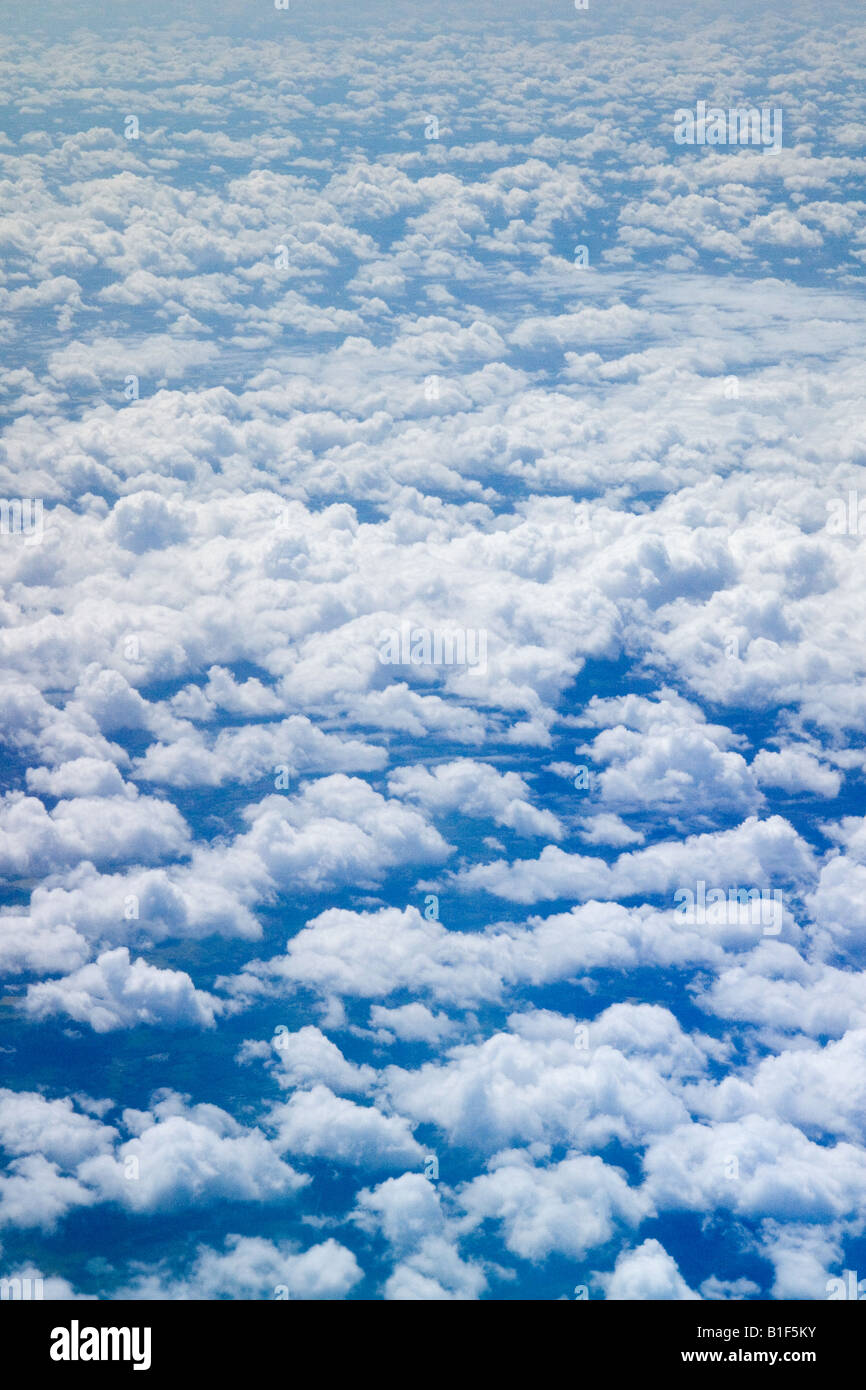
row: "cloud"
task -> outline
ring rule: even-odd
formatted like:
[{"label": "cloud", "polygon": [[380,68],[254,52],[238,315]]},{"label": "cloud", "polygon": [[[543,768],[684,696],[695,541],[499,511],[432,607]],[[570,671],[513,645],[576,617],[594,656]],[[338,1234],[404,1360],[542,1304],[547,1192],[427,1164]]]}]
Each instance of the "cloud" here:
[{"label": "cloud", "polygon": [[792,747],[777,753],[764,749],[757,754],[751,766],[757,779],[761,785],[779,787],[789,792],[804,791],[831,798],[837,796],[843,780],[842,774],[822,763],[809,749]]},{"label": "cloud", "polygon": [[648,1195],[659,1205],[671,1209],[704,1211],[709,1207],[728,1208],[744,1216],[784,1221],[829,1222],[859,1210],[864,1182],[857,1147],[843,1141],[830,1149],[808,1139],[796,1126],[755,1112],[735,1121],[681,1126],[654,1138],[644,1158]]},{"label": "cloud", "polygon": [[468,869],[457,876],[456,883],[461,890],[479,889],[514,902],[527,903],[564,898],[610,898],[673,893],[677,887],[701,879],[711,884],[734,881],[743,885],[808,882],[814,873],[812,850],[781,815],[762,820],[752,816],[733,829],[689,836],[683,841],[668,840],[621,856],[610,866],[602,859],[565,852],[556,846],[547,846],[536,860],[497,861]]},{"label": "cloud", "polygon": [[849,1029],[838,1041],[763,1057],[749,1076],[724,1076],[714,1088],[698,1084],[695,1103],[705,1114],[719,1120],[740,1119],[754,1113],[788,1122],[812,1137],[831,1135],[857,1144],[861,1130],[860,1117],[866,1104],[866,1083],[862,1061],[866,1046],[866,1029]]},{"label": "cloud", "polygon": [[[274,10],[223,0],[185,27],[157,0],[144,76],[134,14],[52,4],[9,34],[7,80],[22,126],[0,140],[10,212],[3,220],[0,506],[0,720],[5,778],[0,809],[0,959],[11,978],[3,1048],[35,1065],[0,1102],[0,1220],[36,1264],[44,1232],[64,1270],[49,1287],[125,1298],[352,1297],[403,1299],[459,1300],[543,1291],[554,1261],[591,1259],[593,1287],[614,1298],[821,1297],[861,1230],[863,1033],[864,714],[862,324],[858,272],[866,255],[854,71],[863,35],[798,14],[725,16],[710,47],[630,4],[625,27],[612,12],[510,14],[504,41],[488,42],[495,6],[449,17],[343,5],[327,34],[300,10],[291,18],[291,88]],[[672,113],[694,97],[738,105],[748,90],[784,108],[783,149],[677,146]],[[686,921],[673,896],[699,884],[782,894],[779,936],[744,921]],[[379,634],[402,625],[483,635],[486,665],[381,662]],[[185,1047],[151,1055],[155,1027],[205,1033],[207,1068]],[[669,1251],[683,1211],[705,1232],[684,1279]],[[106,1203],[147,1228],[133,1258],[111,1245]],[[64,1084],[36,1090],[45,1043],[64,1033]],[[766,1291],[729,1264],[733,1247],[774,1270]],[[40,539],[15,527],[15,499],[45,506]],[[208,1210],[206,1244],[189,1246],[189,1209]],[[234,1202],[251,1202],[269,1237],[233,1220]],[[589,69],[573,64],[574,25],[588,26]],[[634,72],[652,72],[657,101],[634,101]],[[170,1090],[146,1099],[153,1061]],[[122,1028],[125,1096],[112,1083]],[[69,95],[101,92],[92,110]]]},{"label": "cloud", "polygon": [[230,782],[248,784],[266,777],[276,786],[287,786],[301,775],[313,771],[350,770],[377,771],[383,767],[387,756],[383,750],[357,740],[345,739],[323,733],[304,717],[293,716],[275,723],[222,731],[211,741],[198,731],[192,731],[168,744],[158,743],[151,746],[136,767],[136,774],[147,782],[178,787],[217,786]]},{"label": "cloud", "polygon": [[701,1296],[689,1288],[679,1271],[675,1261],[656,1239],[647,1239],[638,1247],[622,1253],[617,1259],[613,1273],[596,1275],[607,1300],[674,1301],[698,1300]]},{"label": "cloud", "polygon": [[46,981],[30,985],[24,1000],[24,1009],[28,1015],[37,1020],[60,1014],[88,1024],[98,1034],[142,1024],[164,1027],[212,1028],[225,1005],[207,992],[197,989],[187,972],[164,969],[148,964],[142,957],[132,961],[126,946],[102,953],[95,961],[56,981]]},{"label": "cloud", "polygon": [[188,1106],[185,1098],[166,1090],[155,1094],[150,1111],[125,1110],[118,1125],[108,1126],[74,1109],[69,1099],[49,1100],[35,1094],[0,1093],[0,1146],[13,1155],[6,1176],[0,1180],[0,1223],[51,1229],[76,1206],[114,1202],[134,1212],[167,1211],[217,1204],[223,1201],[269,1202],[294,1193],[310,1181],[280,1159],[259,1128],[246,1129],[224,1111],[213,1105]]},{"label": "cloud", "polygon": [[105,1201],[115,1201],[137,1212],[213,1205],[225,1201],[268,1202],[294,1193],[310,1181],[281,1160],[259,1128],[245,1129],[226,1112],[212,1105],[187,1106],[182,1098],[170,1093],[156,1098],[151,1111],[124,1111],[124,1125],[134,1136],[118,1146],[114,1154],[96,1156],[79,1165],[79,1176]]},{"label": "cloud", "polygon": [[295,1032],[288,1031],[285,1025],[279,1025],[270,1043],[275,1053],[272,1070],[279,1084],[286,1089],[311,1086],[320,1083],[339,1093],[362,1093],[369,1090],[376,1073],[371,1066],[355,1066],[347,1060],[337,1046],[317,1027],[307,1025]]},{"label": "cloud", "polygon": [[262,893],[273,887],[302,887],[320,891],[349,883],[356,887],[374,887],[387,870],[405,861],[423,864],[440,864],[451,852],[448,845],[424,817],[395,800],[386,799],[358,779],[337,773],[305,786],[296,797],[269,796],[245,809],[242,816],[250,828],[218,856],[211,851],[208,856],[218,876],[231,876],[236,869],[259,884]]},{"label": "cloud", "polygon": [[379,1168],[403,1167],[419,1162],[424,1151],[412,1136],[410,1122],[402,1116],[384,1114],[373,1106],[363,1106],[335,1095],[326,1085],[316,1084],[309,1090],[296,1092],[287,1103],[271,1108],[268,1124],[277,1131],[277,1149],[299,1155],[323,1157],[346,1165]]},{"label": "cloud", "polygon": [[7,1169],[0,1177],[0,1226],[39,1228],[46,1232],[53,1231],[61,1218],[74,1208],[91,1205],[95,1200],[93,1192],[72,1177],[62,1174],[57,1165],[46,1160],[42,1155],[34,1153],[11,1161]]},{"label": "cloud", "polygon": [[182,816],[173,805],[148,797],[79,797],[61,801],[48,813],[40,800],[9,791],[0,806],[0,864],[6,874],[23,876],[44,875],[88,860],[99,866],[121,863],[155,863],[187,852],[191,836]]},{"label": "cloud", "polygon": [[88,945],[83,936],[67,923],[44,928],[31,921],[25,929],[20,914],[9,913],[0,915],[0,966],[7,975],[32,972],[41,976],[74,971],[85,963],[89,955]]},{"label": "cloud", "polygon": [[815,1037],[839,1037],[850,1028],[861,1028],[866,1022],[866,990],[861,972],[842,970],[816,962],[808,962],[786,943],[763,941],[746,960],[728,965],[711,981],[696,990],[696,1000],[702,1008],[722,1018],[744,1021],[761,1026],[769,1042],[780,1042],[787,1036],[800,1033]]},{"label": "cloud", "polygon": [[368,1233],[380,1233],[388,1244],[396,1262],[384,1285],[383,1296],[388,1301],[472,1301],[480,1297],[487,1287],[487,1274],[480,1261],[462,1258],[458,1247],[459,1235],[458,1222],[447,1216],[436,1184],[419,1173],[405,1173],[399,1177],[386,1179],[374,1188],[360,1191],[353,1214],[354,1223]]},{"label": "cloud", "polygon": [[384,1298],[389,1301],[474,1301],[480,1297],[487,1285],[487,1276],[477,1263],[462,1259],[453,1246],[442,1238],[430,1237],[425,1240],[405,1259],[396,1264],[384,1287]]},{"label": "cloud", "polygon": [[[733,971],[746,969],[737,962],[736,951],[763,945],[762,927],[746,922],[690,924],[682,912],[591,901],[568,912],[529,918],[525,925],[495,923],[482,933],[462,933],[422,916],[416,908],[381,908],[373,913],[330,908],[307,923],[287,944],[286,953],[266,960],[250,960],[240,975],[218,978],[215,985],[242,1005],[260,997],[289,995],[305,987],[325,997],[386,998],[404,990],[449,1005],[471,1006],[503,999],[510,987],[575,979],[587,971],[606,968],[624,971],[641,966],[721,966],[730,947]],[[372,1005],[371,1023],[383,1022],[382,1006]]]},{"label": "cloud", "polygon": [[581,1260],[591,1248],[608,1243],[620,1223],[634,1227],[649,1213],[645,1197],[630,1189],[623,1175],[594,1156],[572,1157],[545,1168],[534,1167],[524,1152],[504,1152],[489,1163],[490,1172],[476,1178],[461,1191],[460,1200],[467,1213],[467,1223],[474,1228],[486,1220],[502,1222],[506,1247],[521,1258],[540,1262],[555,1252]]},{"label": "cloud", "polygon": [[119,1299],[170,1301],[295,1298],[315,1300],[344,1298],[364,1276],[353,1252],[331,1238],[300,1252],[288,1242],[279,1243],[259,1237],[227,1235],[223,1251],[200,1244],[188,1270],[179,1279],[168,1264],[154,1269],[142,1268],[127,1287],[112,1294]]},{"label": "cloud", "polygon": [[602,812],[596,815],[588,817],[578,831],[578,835],[583,842],[593,845],[609,845],[615,848],[621,848],[631,844],[641,844],[645,838],[643,833],[630,827],[617,813]]},{"label": "cloud", "polygon": [[400,768],[388,778],[391,794],[415,801],[429,813],[445,814],[456,811],[468,816],[492,819],[496,824],[507,827],[522,835],[541,835],[558,840],[563,832],[560,823],[552,813],[537,810],[528,801],[528,787],[523,778],[512,772],[501,774],[488,765],[466,759],[436,766],[431,773],[424,767]]},{"label": "cloud", "polygon": [[102,759],[83,757],[68,761],[51,770],[41,767],[27,769],[26,776],[28,788],[33,792],[61,799],[69,797],[102,798],[123,795],[133,800],[136,795],[136,788],[125,783],[119,770],[114,763]]},{"label": "cloud", "polygon": [[415,1071],[390,1065],[384,1073],[390,1103],[414,1122],[433,1124],[455,1145],[487,1155],[518,1144],[533,1144],[602,1147],[615,1138],[625,1145],[645,1143],[650,1135],[666,1132],[683,1122],[686,1112],[677,1084],[665,1081],[654,1064],[656,1058],[642,1057],[632,1040],[617,1047],[604,1043],[581,1048],[573,1020],[556,1015],[511,1016],[509,1031],[497,1033],[480,1042],[451,1047],[445,1060],[425,1063]]},{"label": "cloud", "polygon": [[443,1013],[435,1014],[423,1004],[416,1002],[391,1009],[380,1005],[373,1005],[370,1010],[370,1024],[376,1031],[377,1040],[391,1043],[395,1039],[406,1042],[424,1042],[434,1045],[458,1031],[458,1025]]},{"label": "cloud", "polygon": [[73,1167],[85,1158],[109,1151],[118,1131],[88,1115],[76,1110],[71,1099],[65,1097],[49,1100],[35,1092],[15,1092],[6,1088],[0,1094],[0,1144],[7,1153],[22,1155],[38,1151],[43,1157],[67,1167]]}]

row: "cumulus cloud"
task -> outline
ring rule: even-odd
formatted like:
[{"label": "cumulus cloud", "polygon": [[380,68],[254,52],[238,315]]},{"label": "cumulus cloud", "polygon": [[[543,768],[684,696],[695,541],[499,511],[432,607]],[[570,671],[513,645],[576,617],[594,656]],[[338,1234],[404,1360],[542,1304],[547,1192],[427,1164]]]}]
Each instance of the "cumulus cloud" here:
[{"label": "cumulus cloud", "polygon": [[389,788],[392,793],[415,802],[431,813],[445,814],[456,811],[464,815],[490,819],[523,835],[540,835],[558,840],[563,832],[559,822],[550,812],[537,810],[528,802],[528,788],[523,778],[512,772],[501,774],[488,765],[468,759],[436,766],[432,772],[422,767],[398,769],[389,779]]},{"label": "cumulus cloud", "polygon": [[612,1273],[596,1275],[607,1300],[622,1300],[687,1301],[700,1299],[700,1295],[689,1288],[682,1276],[674,1260],[656,1239],[648,1239],[636,1248],[624,1252],[619,1256]]},{"label": "cumulus cloud", "polygon": [[355,1255],[333,1238],[299,1252],[291,1244],[274,1242],[263,1238],[228,1235],[222,1250],[200,1245],[194,1259],[183,1277],[178,1277],[169,1265],[156,1269],[142,1269],[128,1286],[113,1295],[118,1299],[173,1301],[228,1299],[336,1299],[345,1297],[364,1276]]},{"label": "cumulus cloud", "polygon": [[136,1212],[216,1204],[223,1200],[265,1202],[294,1193],[310,1181],[282,1161],[259,1128],[245,1129],[225,1111],[207,1103],[188,1107],[183,1098],[170,1093],[156,1100],[151,1111],[124,1111],[124,1126],[134,1136],[118,1146],[114,1153],[96,1155],[79,1166],[79,1177],[105,1201],[119,1202]]},{"label": "cumulus cloud", "polygon": [[296,1092],[289,1102],[271,1109],[268,1124],[277,1131],[277,1148],[297,1155],[323,1157],[352,1166],[379,1168],[403,1167],[419,1162],[424,1150],[412,1136],[410,1121],[400,1115],[386,1115],[374,1106],[365,1106],[337,1096],[325,1084],[315,1084],[311,1089]]},{"label": "cumulus cloud", "polygon": [[70,800],[60,800],[50,813],[39,800],[13,792],[7,794],[0,809],[0,862],[6,875],[21,876],[47,875],[61,867],[72,867],[86,860],[102,866],[123,863],[154,863],[186,853],[191,837],[181,814],[173,805],[147,797],[95,797],[77,796]]},{"label": "cumulus cloud", "polygon": [[355,1066],[347,1060],[337,1045],[318,1028],[308,1025],[295,1032],[290,1032],[285,1025],[278,1025],[271,1043],[277,1059],[272,1070],[279,1084],[286,1089],[306,1087],[321,1083],[339,1093],[366,1092],[377,1074],[371,1066]]},{"label": "cumulus cloud", "polygon": [[196,988],[187,972],[164,969],[148,964],[142,957],[132,961],[126,946],[102,953],[95,961],[56,981],[45,981],[29,986],[24,1001],[25,1012],[37,1020],[59,1014],[87,1024],[98,1034],[142,1023],[156,1026],[214,1028],[217,1014],[226,1006],[213,996]]},{"label": "cumulus cloud", "polygon": [[246,1128],[213,1104],[188,1105],[188,1099],[166,1090],[154,1094],[151,1110],[125,1110],[115,1125],[106,1125],[86,1112],[106,1107],[77,1096],[78,1109],[66,1098],[49,1100],[35,1093],[0,1092],[0,1147],[11,1156],[6,1173],[0,1179],[0,1223],[51,1230],[74,1208],[114,1202],[132,1212],[164,1212],[231,1201],[270,1202],[294,1194],[310,1180],[280,1159],[260,1128]]},{"label": "cumulus cloud", "polygon": [[623,1175],[594,1156],[568,1158],[555,1165],[535,1169],[524,1152],[503,1153],[489,1163],[490,1172],[473,1180],[459,1195],[471,1227],[488,1220],[502,1222],[506,1247],[523,1259],[541,1261],[556,1252],[581,1260],[591,1248],[608,1243],[620,1222],[635,1228],[648,1213],[647,1201],[640,1193],[631,1191]]},{"label": "cumulus cloud", "polygon": [[632,1039],[615,1046],[603,1042],[583,1048],[573,1020],[556,1015],[511,1016],[511,1028],[482,1041],[450,1048],[446,1061],[429,1062],[412,1071],[391,1065],[384,1075],[391,1103],[413,1120],[437,1125],[452,1143],[489,1154],[518,1143],[602,1147],[615,1138],[626,1144],[645,1142],[650,1135],[668,1131],[682,1121],[686,1113],[679,1085],[659,1074],[652,1052],[646,1057]]},{"label": "cumulus cloud", "polygon": [[399,1177],[387,1179],[374,1188],[361,1190],[352,1218],[363,1230],[382,1235],[393,1253],[395,1264],[384,1285],[383,1296],[390,1301],[472,1301],[480,1297],[488,1285],[487,1273],[480,1261],[464,1258],[459,1252],[457,1223],[447,1215],[435,1186],[422,1175],[407,1173]]},{"label": "cumulus cloud", "polygon": [[669,840],[623,855],[610,866],[601,858],[570,853],[548,845],[535,860],[495,861],[466,870],[455,881],[464,890],[479,889],[521,904],[564,898],[610,898],[673,893],[677,887],[702,879],[710,885],[733,882],[745,885],[789,884],[806,885],[814,875],[814,855],[809,845],[783,817],[775,816],[763,821],[751,816],[735,829],[688,836],[685,840]]},{"label": "cumulus cloud", "polygon": [[[9,36],[5,77],[19,121],[0,141],[9,213],[2,219],[0,524],[1,962],[9,978],[1,1047],[22,1075],[0,1098],[0,1223],[27,1244],[59,1297],[276,1298],[480,1299],[514,1288],[531,1297],[571,1259],[609,1299],[817,1298],[862,1231],[864,827],[864,443],[862,409],[863,124],[852,84],[863,33],[804,14],[721,16],[708,45],[634,5],[582,15],[502,10],[441,16],[374,5],[346,9],[327,33],[299,9],[291,21],[291,84],[272,8],[222,1],[184,26],[157,0],[144,70],[134,14],[51,1]],[[781,150],[676,144],[673,112],[694,98],[737,104],[768,91],[785,115]],[[779,893],[778,932],[733,915],[704,921],[676,910],[677,893]],[[112,1203],[138,1226],[142,1248],[119,1254],[100,1209]],[[677,1266],[684,1213],[706,1233],[685,1276]],[[383,659],[382,633],[422,632],[416,656]],[[208,1236],[192,1249],[184,1212],[208,1208]],[[253,1203],[268,1238],[234,1220],[235,1203]],[[62,1036],[63,1075],[43,1065]]]}]

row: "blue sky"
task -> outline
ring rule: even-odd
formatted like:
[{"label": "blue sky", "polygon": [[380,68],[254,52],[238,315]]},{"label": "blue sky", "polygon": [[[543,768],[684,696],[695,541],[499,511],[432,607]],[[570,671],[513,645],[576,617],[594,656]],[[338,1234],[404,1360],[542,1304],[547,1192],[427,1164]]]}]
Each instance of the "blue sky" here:
[{"label": "blue sky", "polygon": [[[863,1270],[866,857],[863,573],[866,479],[863,415],[864,29],[857,5],[733,7],[545,3],[535,6],[202,6],[46,4],[32,17],[5,16],[0,309],[0,523],[0,969],[0,1276],[40,1274],[52,1298],[823,1299],[843,1270]],[[676,111],[779,111],[782,146],[675,143]],[[390,635],[406,631],[416,660],[383,661]]]}]

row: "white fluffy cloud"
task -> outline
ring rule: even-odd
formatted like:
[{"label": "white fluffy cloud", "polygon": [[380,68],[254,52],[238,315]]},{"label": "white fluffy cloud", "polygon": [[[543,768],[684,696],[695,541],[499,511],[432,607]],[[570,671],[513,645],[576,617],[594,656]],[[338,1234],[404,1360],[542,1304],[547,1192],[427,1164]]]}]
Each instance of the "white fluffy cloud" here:
[{"label": "white fluffy cloud", "polygon": [[335,1095],[325,1084],[316,1084],[310,1090],[297,1091],[287,1103],[273,1107],[268,1118],[269,1126],[276,1130],[278,1150],[296,1155],[323,1157],[352,1166],[380,1168],[406,1167],[418,1163],[423,1156],[423,1147],[413,1138],[411,1123],[401,1115],[386,1115],[374,1106],[362,1105]]},{"label": "white fluffy cloud", "polygon": [[59,801],[50,813],[38,799],[8,792],[0,812],[0,863],[5,874],[16,876],[45,875],[87,860],[101,866],[122,863],[151,864],[186,853],[191,837],[182,816],[173,805],[148,797],[80,797]]},{"label": "white fluffy cloud", "polygon": [[535,860],[496,861],[464,871],[456,880],[461,889],[480,889],[511,901],[525,903],[573,897],[581,899],[626,897],[639,894],[673,894],[676,888],[702,879],[709,885],[730,884],[750,885],[805,884],[814,876],[814,856],[807,842],[780,815],[763,820],[751,816],[735,829],[688,836],[684,841],[669,840],[622,855],[610,866],[601,858],[570,853],[548,845]]},{"label": "white fluffy cloud", "polygon": [[56,981],[45,981],[29,986],[24,1001],[25,1011],[36,1020],[60,1014],[88,1024],[97,1034],[139,1024],[173,1027],[213,1028],[218,1014],[226,1005],[207,992],[197,989],[188,973],[152,966],[141,958],[132,961],[126,947],[103,953],[93,962]]},{"label": "white fluffy cloud", "polygon": [[488,1165],[491,1171],[474,1179],[459,1195],[471,1227],[488,1220],[502,1222],[506,1247],[524,1259],[543,1260],[555,1251],[580,1260],[589,1250],[610,1240],[618,1224],[635,1228],[648,1213],[647,1199],[638,1191],[631,1191],[623,1175],[594,1156],[572,1157],[545,1168],[535,1168],[523,1152],[504,1152]]},{"label": "white fluffy cloud", "polygon": [[511,1031],[496,1034],[481,1043],[454,1046],[444,1062],[430,1062],[413,1071],[391,1066],[385,1073],[388,1095],[399,1111],[416,1121],[435,1124],[454,1144],[489,1154],[518,1143],[602,1147],[614,1138],[625,1144],[644,1143],[650,1135],[666,1132],[683,1122],[687,1113],[677,1083],[669,1081],[657,1069],[654,1053],[632,1037],[616,1046],[600,1042],[583,1048],[573,1020],[556,1015],[511,1016]]},{"label": "white fluffy cloud", "polygon": [[648,1239],[638,1246],[619,1255],[613,1271],[608,1274],[598,1274],[597,1278],[607,1300],[674,1301],[699,1300],[700,1295],[689,1288],[679,1271],[675,1261],[656,1239]]},{"label": "white fluffy cloud", "polygon": [[111,1201],[134,1212],[169,1211],[230,1201],[268,1202],[295,1193],[309,1181],[281,1159],[259,1128],[245,1129],[226,1112],[211,1104],[189,1106],[182,1096],[169,1092],[156,1093],[150,1111],[125,1110],[118,1125],[107,1126],[73,1110],[69,1101],[47,1101],[39,1095],[4,1092],[0,1099],[0,1146],[14,1157],[0,1183],[0,1223],[51,1229],[72,1209]]},{"label": "white fluffy cloud", "polygon": [[[346,1297],[367,1286],[386,1299],[480,1299],[531,1265],[530,1295],[549,1256],[586,1261],[609,1298],[818,1297],[861,1229],[866,847],[863,817],[866,521],[862,400],[863,126],[853,83],[864,41],[856,26],[816,27],[810,15],[723,17],[709,47],[642,12],[498,9],[504,39],[491,44],[484,11],[448,17],[344,6],[328,34],[300,9],[291,18],[292,83],[285,82],[284,14],[227,0],[179,28],[167,0],[156,0],[144,77],[131,14],[53,0],[10,36],[5,74],[17,121],[0,143],[6,214],[0,328],[12,365],[0,372],[0,726],[6,775],[0,807],[0,963],[11,977],[1,1048],[22,1070],[21,1091],[0,1093],[0,1221],[38,1241],[76,1210],[105,1258],[45,1287],[145,1298]],[[677,146],[672,113],[694,97],[724,101],[732,80],[785,108],[782,150]],[[702,923],[674,910],[676,892],[705,887],[778,890],[784,905],[777,936],[738,919]],[[110,1201],[134,1219],[157,1212],[167,1245],[116,1268],[100,1243],[99,1208]],[[472,636],[483,662],[382,661],[381,633],[405,628]],[[113,1092],[120,1030],[125,1078],[146,1103],[154,1029],[202,1030],[159,1060],[172,1089],[135,1110]],[[664,1224],[684,1210],[710,1234],[686,1286]],[[206,1205],[215,1234],[194,1252],[173,1214]],[[64,1033],[64,1082],[42,1083],[43,1040]],[[730,1268],[733,1246],[773,1266],[762,1285]],[[232,1221],[236,1201],[279,1223],[265,1238]],[[634,72],[652,72],[655,99],[634,101]],[[206,1085],[226,1109],[179,1095]],[[576,23],[590,61],[574,64]]]},{"label": "white fluffy cloud", "polygon": [[279,1084],[285,1088],[305,1087],[321,1083],[339,1093],[362,1093],[368,1090],[376,1074],[373,1067],[352,1065],[338,1048],[319,1028],[308,1025],[292,1033],[285,1025],[279,1025],[269,1045],[265,1044],[265,1056],[270,1052],[275,1061],[272,1070]]},{"label": "white fluffy cloud", "polygon": [[560,838],[562,831],[559,821],[549,812],[537,810],[529,803],[527,783],[518,774],[511,772],[501,774],[489,765],[466,759],[436,766],[432,771],[422,767],[400,768],[388,778],[392,794],[415,801],[429,813],[457,812],[473,817],[488,818],[523,835],[540,835],[554,839]]},{"label": "white fluffy cloud", "polygon": [[332,1238],[299,1252],[290,1244],[274,1242],[263,1238],[228,1235],[224,1251],[201,1245],[188,1271],[181,1278],[169,1267],[141,1271],[126,1288],[113,1295],[117,1298],[139,1300],[290,1299],[337,1299],[345,1297],[363,1277],[355,1255]]}]

